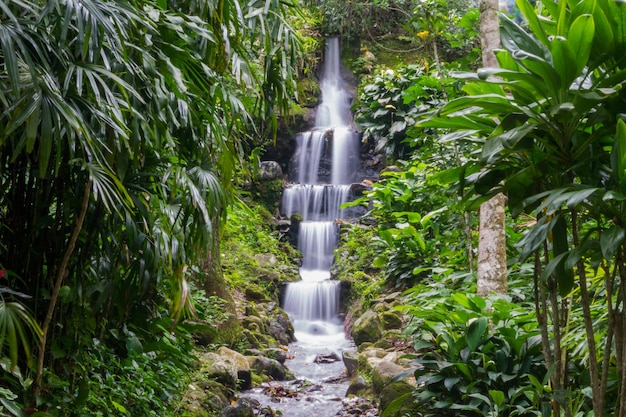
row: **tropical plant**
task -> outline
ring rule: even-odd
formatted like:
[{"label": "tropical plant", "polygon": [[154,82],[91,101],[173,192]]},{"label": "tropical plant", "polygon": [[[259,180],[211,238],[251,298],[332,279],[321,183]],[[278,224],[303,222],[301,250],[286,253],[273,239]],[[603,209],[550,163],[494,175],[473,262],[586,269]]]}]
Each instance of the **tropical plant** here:
[{"label": "tropical plant", "polygon": [[[53,378],[48,372],[72,373],[72,353],[98,340],[104,345],[117,344],[112,334],[132,325],[145,326],[167,303],[175,320],[191,309],[185,271],[207,256],[207,248],[216,249],[220,224],[231,196],[237,166],[242,165],[246,129],[268,139],[276,125],[277,115],[289,107],[298,67],[300,44],[288,23],[297,6],[280,1],[249,2],[244,6],[235,0],[218,3],[177,1],[24,1],[0,0],[0,243],[0,263],[13,273],[8,280],[8,287],[33,297],[26,301],[42,328],[42,340],[38,354],[34,392],[42,391],[45,373],[51,389],[71,389],[75,379]],[[257,117],[266,124],[251,124]]]},{"label": "tropical plant", "polygon": [[[551,387],[562,395],[554,398],[566,415],[570,415],[572,381],[566,368],[571,359],[562,338],[569,330],[573,295],[580,302],[586,335],[585,349],[576,359],[588,369],[588,384],[595,416],[608,412],[626,416],[626,404],[621,399],[626,392],[623,350],[614,344],[621,336],[620,318],[624,311],[621,283],[624,277],[624,164],[626,128],[621,111],[624,102],[625,62],[621,51],[625,44],[626,7],[621,2],[609,0],[585,0],[578,2],[543,1],[539,12],[526,0],[516,2],[527,22],[526,30],[505,16],[501,18],[502,50],[496,53],[500,68],[483,69],[461,77],[472,81],[463,86],[467,96],[452,101],[441,109],[440,115],[422,126],[452,129],[451,137],[482,143],[482,153],[477,163],[468,165],[460,179],[473,185],[475,205],[501,191],[507,196],[509,209],[514,216],[525,214],[534,218],[519,243],[520,260],[533,259],[536,311],[542,334],[542,345],[547,366],[552,369]],[[592,312],[594,303],[601,303],[607,320],[601,322]],[[610,392],[616,384],[619,395]],[[616,375],[616,381],[610,381],[608,375]]]},{"label": "tropical plant", "polygon": [[[378,235],[373,239],[371,244],[376,253],[372,263],[374,267],[383,269],[387,285],[400,288],[407,288],[428,276],[435,270],[451,268],[451,270],[467,268],[467,259],[463,255],[468,243],[465,239],[464,230],[458,228],[458,224],[463,224],[466,220],[462,213],[456,210],[458,198],[453,194],[441,193],[440,171],[435,163],[431,165],[417,159],[412,161],[400,164],[401,170],[384,172],[380,181],[374,184],[371,191],[363,198],[351,204],[371,203],[370,215],[377,219]],[[446,166],[450,165],[450,159],[443,158],[438,161]]]},{"label": "tropical plant", "polygon": [[376,150],[385,152],[389,158],[407,158],[412,148],[424,142],[424,137],[429,133],[414,127],[419,116],[441,106],[448,95],[455,97],[456,81],[449,79],[443,87],[439,78],[429,72],[427,67],[416,65],[402,66],[396,70],[386,69],[364,79],[359,89],[358,98],[355,108],[355,119],[363,133],[363,141],[372,142]]},{"label": "tropical plant", "polygon": [[[538,396],[536,384],[547,374],[542,355],[540,336],[536,319],[526,306],[516,304],[503,297],[486,298],[454,291],[438,290],[425,291],[423,287],[416,287],[407,293],[407,307],[403,308],[412,320],[405,331],[413,337],[416,353],[412,363],[419,388],[412,393],[413,398],[422,414],[426,416],[445,416],[449,415],[476,416],[541,415],[534,406],[549,406],[551,397],[543,391]],[[393,407],[385,411],[384,415],[392,415]]]}]

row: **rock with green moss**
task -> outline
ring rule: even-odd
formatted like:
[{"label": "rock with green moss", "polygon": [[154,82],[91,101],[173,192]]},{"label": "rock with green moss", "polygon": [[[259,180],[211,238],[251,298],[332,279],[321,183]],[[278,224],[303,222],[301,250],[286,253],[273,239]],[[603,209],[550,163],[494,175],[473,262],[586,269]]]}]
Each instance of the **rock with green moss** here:
[{"label": "rock with green moss", "polygon": [[403,319],[402,314],[400,311],[392,309],[393,310],[384,311],[381,316],[383,323],[385,329],[401,329],[403,325]]},{"label": "rock with green moss", "polygon": [[359,376],[354,376],[351,380],[346,392],[345,396],[347,397],[351,395],[362,397],[367,397],[371,395],[371,385],[363,377]]},{"label": "rock with green moss", "polygon": [[200,380],[189,383],[184,397],[180,400],[181,410],[184,410],[184,415],[199,417],[206,417],[213,416],[217,413],[230,405],[230,401],[228,397],[229,389],[216,381],[210,380]]},{"label": "rock with green moss", "polygon": [[254,373],[267,376],[274,380],[286,380],[292,378],[293,376],[289,369],[275,359],[271,359],[263,356],[249,356],[247,358],[251,368]]},{"label": "rock with green moss", "polygon": [[201,365],[200,373],[207,379],[211,379],[216,381],[230,389],[235,389],[237,384],[237,368],[235,360],[229,357],[223,357],[216,353],[210,352],[204,352],[199,354]]},{"label": "rock with green moss", "polygon": [[[414,405],[413,400],[411,395],[415,388],[403,381],[389,383],[379,394],[379,410],[384,413],[391,404],[402,397],[405,400],[394,405],[398,407],[393,415],[406,415],[403,413],[409,413],[413,411]],[[408,414],[412,416],[416,414]]]},{"label": "rock with green moss", "polygon": [[350,350],[346,350],[342,352],[342,356],[343,362],[346,368],[348,375],[351,376],[355,375],[358,367],[358,353],[354,351]]},{"label": "rock with green moss", "polygon": [[363,315],[356,320],[352,326],[351,333],[353,339],[356,344],[359,345],[365,342],[375,342],[379,340],[383,333],[383,325],[377,313],[371,310],[367,310]]},{"label": "rock with green moss", "polygon": [[368,363],[372,371],[371,376],[374,389],[375,392],[380,393],[386,386],[390,384],[395,377],[405,372],[404,368],[390,361],[380,358],[369,358]]},{"label": "rock with green moss", "polygon": [[235,362],[238,382],[237,383],[237,387],[242,390],[250,389],[252,381],[250,365],[247,359],[244,355],[240,353],[225,347],[221,347],[217,350],[217,354],[221,356],[221,357],[230,358]]},{"label": "rock with green moss", "polygon": [[239,399],[236,403],[225,408],[219,416],[220,417],[254,417],[254,406],[250,400],[246,399]]}]

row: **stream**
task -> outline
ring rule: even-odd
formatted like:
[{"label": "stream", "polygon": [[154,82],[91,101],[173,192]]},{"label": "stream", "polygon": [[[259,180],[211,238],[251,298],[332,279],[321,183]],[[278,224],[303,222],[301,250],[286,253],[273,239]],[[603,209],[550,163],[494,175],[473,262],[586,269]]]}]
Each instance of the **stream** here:
[{"label": "stream", "polygon": [[288,417],[330,417],[346,413],[352,415],[358,414],[352,400],[344,398],[350,382],[341,355],[346,350],[355,350],[354,342],[346,335],[340,309],[340,282],[331,279],[330,269],[339,237],[338,219],[345,217],[341,205],[350,199],[350,185],[360,181],[359,135],[352,130],[351,98],[341,74],[339,39],[331,38],[326,41],[323,72],[320,82],[321,100],[317,110],[315,125],[312,130],[301,133],[296,137],[296,150],[291,160],[289,174],[290,185],[284,189],[281,212],[286,219],[297,213],[302,217],[298,231],[298,247],[303,256],[300,272],[301,281],[288,284],[284,293],[283,308],[289,315],[293,324],[297,341],[289,345],[287,367],[295,374],[295,381],[273,381],[243,393],[243,397],[259,402],[261,406]]}]

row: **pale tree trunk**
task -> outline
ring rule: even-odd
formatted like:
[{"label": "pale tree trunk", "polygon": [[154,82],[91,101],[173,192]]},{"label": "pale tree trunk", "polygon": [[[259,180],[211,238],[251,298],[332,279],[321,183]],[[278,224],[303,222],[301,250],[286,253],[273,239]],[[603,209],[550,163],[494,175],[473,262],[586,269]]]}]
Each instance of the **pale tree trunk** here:
[{"label": "pale tree trunk", "polygon": [[507,294],[506,240],[505,235],[505,212],[504,207],[506,199],[503,194],[498,194],[480,206],[480,223],[478,249],[477,282],[477,291],[479,295],[484,296],[494,293]]},{"label": "pale tree trunk", "polygon": [[482,0],[480,8],[480,30],[481,34],[482,62],[484,67],[497,67],[498,65],[493,51],[500,47],[499,23],[497,14],[498,12],[498,0]]},{"label": "pale tree trunk", "polygon": [[[480,222],[477,267],[477,291],[479,295],[487,295],[493,293],[507,293],[507,285],[506,247],[505,226],[505,213],[504,208],[506,201],[505,195],[499,194],[480,206]],[[480,11],[481,16],[480,23],[483,65],[485,67],[494,67],[498,66],[493,50],[500,47],[499,25],[497,13],[498,9],[498,0],[482,0]]]}]

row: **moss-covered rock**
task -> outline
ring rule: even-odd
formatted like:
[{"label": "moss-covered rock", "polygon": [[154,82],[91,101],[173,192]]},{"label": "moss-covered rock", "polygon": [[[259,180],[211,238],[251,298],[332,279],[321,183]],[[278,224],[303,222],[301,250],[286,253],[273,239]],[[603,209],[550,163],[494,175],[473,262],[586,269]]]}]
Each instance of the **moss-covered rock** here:
[{"label": "moss-covered rock", "polygon": [[237,384],[237,368],[235,360],[229,357],[223,357],[216,353],[210,352],[204,352],[199,354],[201,364],[200,371],[204,379],[216,381],[230,389],[235,389]]},{"label": "moss-covered rock", "polygon": [[223,357],[232,359],[235,363],[237,375],[237,388],[244,390],[251,388],[252,381],[250,365],[246,357],[240,353],[225,347],[221,347],[217,350],[217,354]]},{"label": "moss-covered rock", "polygon": [[403,324],[403,316],[401,312],[397,310],[392,309],[392,310],[385,311],[381,314],[381,318],[385,329],[401,329]]},{"label": "moss-covered rock", "polygon": [[384,412],[392,402],[402,397],[406,400],[398,405],[397,413],[392,415],[405,415],[404,412],[409,412],[413,410],[413,403],[411,395],[414,389],[415,388],[405,382],[399,381],[401,382],[394,382],[384,387],[379,396],[379,408],[381,412]]},{"label": "moss-covered rock", "polygon": [[375,342],[379,340],[383,333],[383,325],[377,313],[371,310],[367,310],[364,314],[355,321],[350,332],[355,343],[359,345],[365,342]]}]

